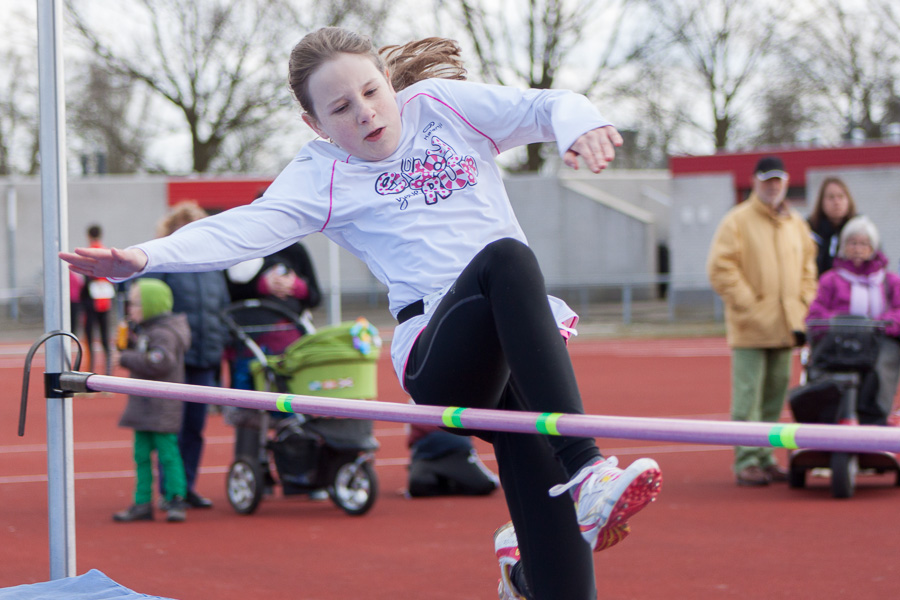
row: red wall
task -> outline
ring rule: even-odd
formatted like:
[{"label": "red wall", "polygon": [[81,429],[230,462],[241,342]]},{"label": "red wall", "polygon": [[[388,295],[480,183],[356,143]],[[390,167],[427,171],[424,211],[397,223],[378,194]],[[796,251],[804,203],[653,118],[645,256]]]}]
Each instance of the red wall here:
[{"label": "red wall", "polygon": [[753,171],[758,160],[763,156],[776,155],[782,158],[790,178],[791,189],[803,189],[806,185],[806,171],[812,168],[894,165],[900,164],[900,145],[869,144],[867,145],[835,147],[831,148],[777,149],[744,153],[726,153],[704,156],[674,156],[670,158],[669,169],[673,177],[702,174],[732,174],[736,183],[738,200],[743,199],[752,186]]},{"label": "red wall", "polygon": [[[714,174],[731,173],[737,185],[737,198],[742,199],[751,188],[753,171],[756,163],[761,157],[773,154],[781,157],[789,174],[791,189],[804,189],[806,184],[806,171],[811,168],[890,165],[900,164],[900,145],[870,144],[866,145],[830,148],[790,149],[742,153],[726,153],[704,156],[672,156],[669,161],[669,169],[673,177],[701,174]],[[184,200],[195,200],[209,212],[217,212],[250,202],[271,183],[272,179],[249,178],[245,179],[233,178],[172,178],[168,184],[168,202],[170,206]]]},{"label": "red wall", "polygon": [[213,213],[249,203],[255,199],[259,193],[269,186],[273,180],[269,179],[178,178],[174,178],[168,181],[168,205],[171,206],[181,201],[188,200],[195,200],[207,211]]}]

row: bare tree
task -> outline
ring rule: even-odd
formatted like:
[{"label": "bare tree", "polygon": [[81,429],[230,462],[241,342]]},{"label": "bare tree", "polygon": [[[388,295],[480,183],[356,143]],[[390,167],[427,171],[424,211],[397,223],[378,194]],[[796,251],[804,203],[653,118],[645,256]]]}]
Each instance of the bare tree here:
[{"label": "bare tree", "polygon": [[843,135],[848,136],[855,128],[861,128],[868,137],[881,137],[888,122],[898,117],[893,108],[897,102],[897,83],[900,78],[900,41],[900,14],[895,3],[884,0],[869,0],[863,4],[838,0],[818,0],[810,13],[797,19],[793,29],[795,33],[789,37],[785,46],[785,53],[797,78],[810,85],[814,94],[823,101],[841,125]]},{"label": "bare tree", "polygon": [[131,78],[112,73],[95,62],[90,62],[85,66],[86,73],[77,73],[69,85],[68,120],[69,128],[74,132],[75,142],[82,144],[81,155],[83,163],[90,158],[102,163],[93,166],[99,173],[132,173],[139,170],[160,171],[163,167],[151,165],[147,156],[147,148],[151,131],[152,113],[150,99],[135,83]]},{"label": "bare tree", "polygon": [[804,89],[784,80],[777,80],[777,84],[766,89],[760,95],[759,100],[762,117],[752,141],[754,146],[784,145],[796,143],[806,138],[819,137],[812,132],[817,128],[816,109],[810,106]]},{"label": "bare tree", "polygon": [[315,22],[321,26],[340,26],[356,31],[365,32],[374,39],[378,39],[390,16],[397,3],[396,0],[312,0],[311,5],[297,9],[315,16]]},{"label": "bare tree", "polygon": [[625,143],[617,152],[616,162],[623,166],[633,168],[665,168],[670,154],[691,151],[688,141],[681,139],[682,134],[691,124],[691,111],[694,105],[693,95],[680,89],[674,74],[668,71],[660,64],[643,62],[635,64],[620,76],[610,91],[616,102],[629,105],[633,114],[632,125],[627,129],[634,134],[625,137]]},{"label": "bare tree", "polygon": [[[82,40],[117,82],[127,78],[144,86],[169,107],[175,109],[189,132],[191,141],[192,171],[202,172],[249,164],[248,155],[275,127],[272,117],[292,105],[286,82],[286,65],[291,46],[306,32],[321,24],[336,24],[356,18],[374,29],[383,23],[389,4],[385,1],[377,3],[316,0],[297,7],[291,0],[259,0],[186,2],[182,0],[124,0],[99,6],[98,0],[66,0],[67,16]],[[114,28],[106,26],[115,14]]]},{"label": "bare tree", "polygon": [[[577,72],[578,90],[589,95],[604,75],[617,62],[617,41],[621,30],[620,26],[631,0],[618,0],[598,4],[595,0],[515,0],[508,2],[496,2],[489,0],[445,0],[442,5],[461,24],[478,61],[479,73],[483,80],[506,85],[521,85],[538,89],[549,89],[557,85],[562,70]],[[545,160],[540,144],[527,146],[527,157],[512,170],[538,171]]]},{"label": "bare tree", "polygon": [[736,123],[750,116],[746,103],[753,90],[754,78],[758,75],[761,63],[773,47],[778,18],[761,0],[643,0],[657,27],[643,44],[640,53],[643,60],[662,66],[677,76],[681,86],[688,86],[700,93],[702,100],[697,107],[698,112],[692,118],[695,127],[706,134],[718,150],[731,145]]},{"label": "bare tree", "polygon": [[98,22],[96,1],[67,0],[67,13],[74,28],[113,76],[129,78],[146,86],[180,113],[190,133],[193,172],[216,170],[216,160],[226,141],[238,132],[256,127],[274,113],[290,104],[290,96],[285,90],[284,64],[288,50],[286,41],[293,25],[289,8],[280,1],[264,0],[185,2],[181,0],[132,0],[106,7],[117,15],[117,31],[103,30]]},{"label": "bare tree", "polygon": [[0,63],[3,67],[0,71],[0,175],[19,173],[34,175],[39,169],[37,83],[36,39],[34,33],[36,29],[34,18],[16,10],[3,24],[0,30],[6,43],[0,53]]}]

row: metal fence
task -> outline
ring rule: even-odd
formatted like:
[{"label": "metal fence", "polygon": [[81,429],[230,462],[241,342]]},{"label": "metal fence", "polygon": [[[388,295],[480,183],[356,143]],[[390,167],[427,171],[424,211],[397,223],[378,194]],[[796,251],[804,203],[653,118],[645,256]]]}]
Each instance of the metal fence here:
[{"label": "metal fence", "polygon": [[[679,276],[648,274],[636,274],[629,277],[619,277],[580,285],[548,283],[548,292],[566,301],[581,317],[581,323],[600,322],[628,325],[637,323],[720,322],[724,319],[721,300],[711,290],[704,276]],[[40,326],[42,322],[43,298],[42,290],[36,287],[23,287],[12,289],[0,289],[0,327],[16,329]],[[363,313],[374,322],[380,321],[386,326],[392,322],[387,306],[387,300],[384,286],[374,280],[371,286],[341,289],[339,304],[344,317],[353,318]],[[323,293],[322,305],[316,310],[317,321],[328,322],[332,315],[326,315],[332,305],[327,288]]]}]

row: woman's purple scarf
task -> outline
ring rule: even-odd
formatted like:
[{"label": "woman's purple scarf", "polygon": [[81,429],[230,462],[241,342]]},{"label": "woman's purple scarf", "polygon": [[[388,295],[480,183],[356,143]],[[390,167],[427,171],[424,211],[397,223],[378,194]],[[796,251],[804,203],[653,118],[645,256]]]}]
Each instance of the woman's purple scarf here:
[{"label": "woman's purple scarf", "polygon": [[875,318],[884,313],[885,299],[882,285],[885,279],[884,260],[882,255],[876,254],[876,256],[862,264],[860,268],[854,268],[853,264],[845,260],[836,261],[835,269],[836,273],[851,284],[851,291],[849,313],[853,315]]}]

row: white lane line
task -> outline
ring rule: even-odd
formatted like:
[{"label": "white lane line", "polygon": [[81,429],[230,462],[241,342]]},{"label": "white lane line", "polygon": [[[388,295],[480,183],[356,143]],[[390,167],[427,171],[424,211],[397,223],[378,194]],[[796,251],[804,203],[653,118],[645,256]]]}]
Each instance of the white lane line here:
[{"label": "white lane line", "polygon": [[[662,445],[658,446],[627,447],[606,449],[602,452],[606,456],[613,456],[654,455],[732,450],[732,446],[706,445]],[[136,475],[133,470],[117,470],[112,471],[74,473],[74,480],[85,481],[124,478],[132,478]],[[0,476],[0,485],[31,483],[47,483],[47,474],[31,474],[15,476]],[[406,467],[409,463],[409,457],[401,457],[383,458],[377,457],[375,466],[380,468],[393,467]],[[230,468],[226,464],[217,466],[203,466],[200,470],[200,474],[226,474]],[[495,455],[486,453],[479,453],[479,457],[486,463],[496,462]]]},{"label": "white lane line", "polygon": [[[82,442],[74,442],[74,450],[79,451],[132,448],[132,440],[110,440],[108,441]],[[46,444],[21,444],[0,446],[0,455],[9,454],[40,452],[46,451]],[[375,427],[374,434],[376,438],[406,436],[407,432],[402,428],[388,428],[382,429]],[[205,438],[205,445],[232,445],[235,437],[227,436],[213,436]]]}]

